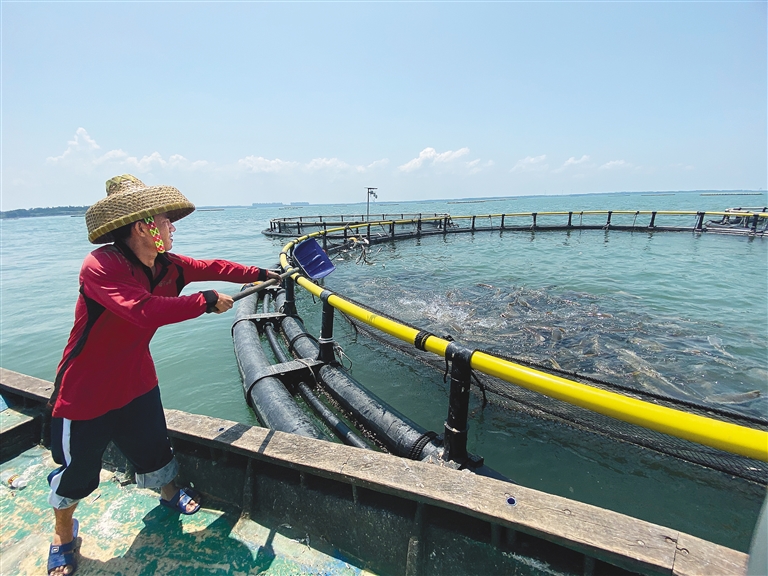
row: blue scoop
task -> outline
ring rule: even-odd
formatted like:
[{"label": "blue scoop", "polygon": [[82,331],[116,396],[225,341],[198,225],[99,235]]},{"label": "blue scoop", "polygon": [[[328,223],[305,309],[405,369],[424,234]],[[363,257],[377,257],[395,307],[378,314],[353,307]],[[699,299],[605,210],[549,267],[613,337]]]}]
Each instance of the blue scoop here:
[{"label": "blue scoop", "polygon": [[[294,260],[298,265],[306,276],[314,280],[320,279],[330,274],[335,270],[335,266],[315,240],[311,238],[300,243],[294,248],[293,253]],[[256,285],[245,288],[232,296],[233,302],[278,283],[277,279],[271,279]],[[299,271],[299,268],[291,268],[280,275],[281,281],[287,277],[292,275]]]},{"label": "blue scoop", "polygon": [[300,243],[294,247],[293,254],[294,259],[302,269],[305,275],[314,280],[320,279],[330,274],[335,270],[335,266],[324,252],[315,239],[311,238]]}]

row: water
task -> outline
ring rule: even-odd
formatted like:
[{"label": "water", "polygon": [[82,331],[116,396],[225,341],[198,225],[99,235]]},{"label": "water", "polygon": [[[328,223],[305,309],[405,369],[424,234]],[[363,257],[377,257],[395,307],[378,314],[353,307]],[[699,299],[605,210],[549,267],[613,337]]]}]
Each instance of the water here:
[{"label": "water", "polygon": [[[337,271],[326,279],[326,285],[440,335],[449,334],[463,343],[597,375],[616,382],[766,417],[768,389],[768,243],[767,239],[678,233],[575,231],[482,233],[429,237],[372,248],[367,263],[356,264],[355,254],[336,261]],[[487,464],[522,484],[622,512],[746,551],[764,491],[746,482],[623,444],[617,445],[561,425],[508,414],[500,408],[471,406],[469,450],[484,456]],[[82,218],[52,217],[1,221],[0,366],[52,381],[71,326],[81,260],[91,249]],[[232,349],[230,312],[159,329],[152,345],[166,407],[254,424],[258,423],[245,404]],[[222,257],[250,264],[274,266],[282,243],[261,235],[271,217],[365,213],[365,204],[198,211],[179,223],[174,250],[197,258]],[[351,360],[353,375],[406,415],[428,429],[441,432],[447,412],[447,387],[434,370],[355,335],[347,323],[336,321],[336,336]],[[696,192],[661,196],[636,194],[517,198],[478,203],[382,203],[371,205],[371,212],[478,214],[563,210],[722,210],[728,207],[766,205],[768,196],[702,196]],[[299,290],[299,311],[316,334],[321,309]],[[233,293],[237,286],[213,283],[187,287],[186,292],[212,288]]]}]

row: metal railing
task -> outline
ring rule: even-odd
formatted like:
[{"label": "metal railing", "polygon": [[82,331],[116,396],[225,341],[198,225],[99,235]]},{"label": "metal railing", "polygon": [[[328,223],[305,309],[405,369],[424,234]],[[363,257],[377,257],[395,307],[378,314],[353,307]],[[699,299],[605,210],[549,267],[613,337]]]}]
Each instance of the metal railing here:
[{"label": "metal railing", "polygon": [[[366,235],[370,240],[372,229],[374,238],[390,237],[394,238],[455,232],[480,231],[568,230],[575,229],[642,231],[672,231],[715,232],[738,231],[742,233],[762,236],[768,234],[768,213],[764,210],[745,210],[736,211],[693,211],[601,210],[500,213],[482,215],[418,214],[383,214],[380,220],[366,220],[365,215],[340,216],[308,216],[272,219],[269,228],[262,232],[268,236],[291,237],[320,232],[330,238],[347,238],[350,230],[366,228]],[[707,222],[707,218],[720,218],[720,222]]]}]

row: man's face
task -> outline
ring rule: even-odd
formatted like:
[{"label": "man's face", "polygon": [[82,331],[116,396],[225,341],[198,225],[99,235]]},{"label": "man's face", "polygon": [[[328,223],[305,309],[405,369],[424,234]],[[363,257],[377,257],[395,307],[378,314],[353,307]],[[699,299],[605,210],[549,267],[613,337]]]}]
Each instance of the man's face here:
[{"label": "man's face", "polygon": [[172,240],[173,242],[172,234],[176,229],[172,222],[169,220],[165,214],[157,214],[154,218],[162,239],[163,241],[165,251],[170,251],[172,247]]}]

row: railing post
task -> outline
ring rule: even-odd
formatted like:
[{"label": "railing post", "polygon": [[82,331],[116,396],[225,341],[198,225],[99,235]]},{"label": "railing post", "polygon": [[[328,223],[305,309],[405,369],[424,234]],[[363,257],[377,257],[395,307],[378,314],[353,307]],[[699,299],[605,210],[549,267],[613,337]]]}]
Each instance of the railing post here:
[{"label": "railing post", "polygon": [[370,238],[371,226],[369,222],[367,225],[367,239],[370,245]]},{"label": "railing post", "polygon": [[391,237],[394,241],[395,238],[395,223],[393,220],[390,225],[390,229]]},{"label": "railing post", "polygon": [[538,213],[534,212],[532,214],[533,221],[532,225],[532,229],[536,229],[537,214]]},{"label": "railing post", "polygon": [[282,313],[291,316],[296,315],[297,311],[295,303],[295,283],[292,277],[288,277],[284,280],[285,296],[285,300],[282,309]]},{"label": "railing post", "polygon": [[462,463],[468,458],[467,447],[468,417],[471,377],[471,358],[474,351],[453,342],[446,349],[446,359],[452,361],[448,417],[445,423],[444,446],[443,459]]},{"label": "railing post", "polygon": [[606,229],[610,227],[612,214],[612,211],[608,211],[607,221],[605,227]]},{"label": "railing post", "polygon": [[501,222],[500,229],[503,230],[504,230],[505,220],[505,214],[502,214],[501,218]]},{"label": "railing post", "polygon": [[472,217],[471,230],[474,231],[475,229],[475,221],[476,217],[474,214]]},{"label": "railing post", "polygon": [[571,228],[572,226],[572,218],[573,212],[571,211],[569,211],[568,216],[568,225],[567,223],[568,228]]},{"label": "railing post", "polygon": [[334,309],[327,301],[327,297],[330,293],[324,290],[325,297],[323,301],[321,324],[321,330],[319,342],[319,351],[318,360],[324,363],[329,364],[335,363],[333,333]]},{"label": "railing post", "polygon": [[323,222],[323,251],[327,252],[327,224]]},{"label": "railing post", "polygon": [[422,223],[421,220],[421,215],[419,215],[419,217],[417,221],[417,236],[420,236],[421,234]]},{"label": "railing post", "polygon": [[703,221],[705,214],[705,212],[697,212],[697,221],[696,225],[694,229],[695,230],[701,231],[703,227]]},{"label": "railing post", "polygon": [[652,215],[648,228],[654,228],[655,226],[655,220],[657,212],[653,210]]}]

